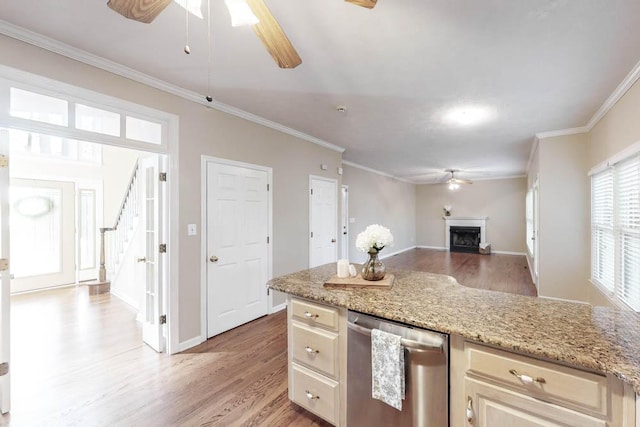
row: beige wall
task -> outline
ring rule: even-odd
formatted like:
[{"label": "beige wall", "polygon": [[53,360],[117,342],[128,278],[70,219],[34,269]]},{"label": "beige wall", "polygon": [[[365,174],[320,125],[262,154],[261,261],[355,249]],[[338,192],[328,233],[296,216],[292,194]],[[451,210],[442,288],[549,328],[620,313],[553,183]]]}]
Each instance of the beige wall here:
[{"label": "beige wall", "polygon": [[589,277],[590,213],[590,189],[588,175],[587,134],[572,135],[541,139],[539,145],[539,229],[538,234],[539,254],[539,276],[538,287],[539,295],[587,302],[589,298],[586,286]]},{"label": "beige wall", "polygon": [[526,252],[525,239],[525,202],[527,183],[526,178],[477,181],[470,185],[464,185],[457,191],[450,191],[445,184],[426,184],[417,186],[417,211],[416,218],[417,242],[418,246],[445,247],[445,236],[443,214],[443,206],[447,204],[452,205],[452,217],[480,217],[487,216],[487,240],[491,243],[493,251],[501,251],[522,253]]},{"label": "beige wall", "polygon": [[365,170],[344,164],[343,184],[348,185],[349,201],[349,217],[355,219],[354,223],[349,224],[349,259],[353,262],[363,262],[367,256],[355,247],[355,241],[358,234],[371,224],[380,224],[390,229],[394,237],[394,247],[385,248],[381,255],[383,256],[415,246],[416,224],[416,186],[396,179],[369,172]]},{"label": "beige wall", "polygon": [[640,110],[640,81],[637,81],[626,93],[596,125],[591,131],[588,136],[589,166],[592,167],[614,155],[636,142],[640,141],[640,121],[637,114]]},{"label": "beige wall", "polygon": [[[204,255],[200,253],[200,236],[186,236],[187,223],[195,223],[201,231],[200,168],[201,154],[273,167],[274,195],[273,274],[278,275],[308,267],[308,186],[309,174],[338,178],[337,169],[341,163],[341,154],[288,135],[189,101],[4,36],[0,36],[0,48],[3,64],[71,84],[178,115],[180,119],[179,180],[180,200],[171,201],[179,204],[179,218],[175,219],[179,232],[179,341],[184,342],[200,335],[200,261]],[[320,171],[320,163],[328,164],[328,171]]]},{"label": "beige wall", "polygon": [[[588,168],[595,166],[640,140],[640,120],[638,120],[638,111],[640,111],[640,81],[637,81],[588,134]],[[589,282],[586,283],[591,304],[598,305],[613,306],[612,301],[598,288]],[[589,278],[590,273],[588,269],[587,273]]]}]

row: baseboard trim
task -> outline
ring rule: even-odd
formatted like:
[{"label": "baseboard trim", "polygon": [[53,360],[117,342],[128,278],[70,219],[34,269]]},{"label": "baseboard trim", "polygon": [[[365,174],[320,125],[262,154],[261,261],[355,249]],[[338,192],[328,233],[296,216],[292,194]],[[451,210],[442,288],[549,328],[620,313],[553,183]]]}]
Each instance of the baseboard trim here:
[{"label": "baseboard trim", "polygon": [[187,350],[196,346],[207,340],[203,339],[200,335],[191,339],[178,343],[176,354],[177,353]]},{"label": "baseboard trim", "polygon": [[505,255],[510,255],[525,256],[526,258],[526,253],[518,252],[506,251],[502,251],[492,250],[492,253],[496,254]]},{"label": "baseboard trim", "polygon": [[416,249],[416,246],[411,246],[404,249],[390,253],[384,255],[379,257],[381,259],[383,259],[391,257],[411,250]]},{"label": "baseboard trim", "polygon": [[539,296],[541,295],[537,296],[540,298],[558,301],[568,302],[581,304],[586,305],[590,305],[590,303],[588,302],[577,300],[561,298],[557,297],[545,296]]},{"label": "baseboard trim", "polygon": [[110,290],[110,293],[131,307],[138,312],[140,312],[140,309],[135,302],[131,299],[122,295],[116,290],[112,286]]},{"label": "baseboard trim", "polygon": [[419,245],[415,247],[419,249],[426,249],[442,251],[447,251],[447,247],[431,246],[423,245]]},{"label": "baseboard trim", "polygon": [[276,306],[271,307],[271,309],[269,312],[269,314],[274,314],[287,308],[287,303],[285,302]]}]

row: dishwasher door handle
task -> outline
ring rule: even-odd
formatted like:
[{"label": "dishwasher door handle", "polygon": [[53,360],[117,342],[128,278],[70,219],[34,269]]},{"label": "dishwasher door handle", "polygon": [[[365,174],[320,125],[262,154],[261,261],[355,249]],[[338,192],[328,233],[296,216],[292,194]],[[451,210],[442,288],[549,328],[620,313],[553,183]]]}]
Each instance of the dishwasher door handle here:
[{"label": "dishwasher door handle", "polygon": [[[416,341],[405,338],[401,338],[401,344],[407,349],[411,351],[426,352],[430,352],[443,353],[443,344],[435,345],[429,344]],[[371,329],[361,326],[353,322],[348,321],[347,324],[348,328],[356,332],[367,336],[371,336]]]}]

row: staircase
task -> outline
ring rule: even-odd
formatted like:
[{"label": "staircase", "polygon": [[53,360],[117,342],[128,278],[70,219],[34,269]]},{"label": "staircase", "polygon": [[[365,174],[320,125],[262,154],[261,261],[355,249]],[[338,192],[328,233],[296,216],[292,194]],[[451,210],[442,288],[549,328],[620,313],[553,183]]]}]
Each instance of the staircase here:
[{"label": "staircase", "polygon": [[140,207],[139,202],[140,185],[139,184],[138,173],[139,167],[138,162],[136,162],[113,227],[105,228],[100,228],[101,238],[99,279],[95,282],[88,283],[90,295],[104,293],[110,291],[110,281],[114,279],[117,275],[127,249],[131,241],[131,237],[137,225]]}]

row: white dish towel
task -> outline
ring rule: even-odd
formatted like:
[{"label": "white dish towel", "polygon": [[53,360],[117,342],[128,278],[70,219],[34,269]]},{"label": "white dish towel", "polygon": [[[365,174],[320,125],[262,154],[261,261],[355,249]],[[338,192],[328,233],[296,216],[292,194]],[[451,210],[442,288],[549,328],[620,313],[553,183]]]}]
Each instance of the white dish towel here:
[{"label": "white dish towel", "polygon": [[372,398],[380,400],[393,407],[398,410],[402,410],[402,401],[405,397],[405,381],[404,350],[401,343],[401,337],[374,328],[371,333],[372,369]]}]

